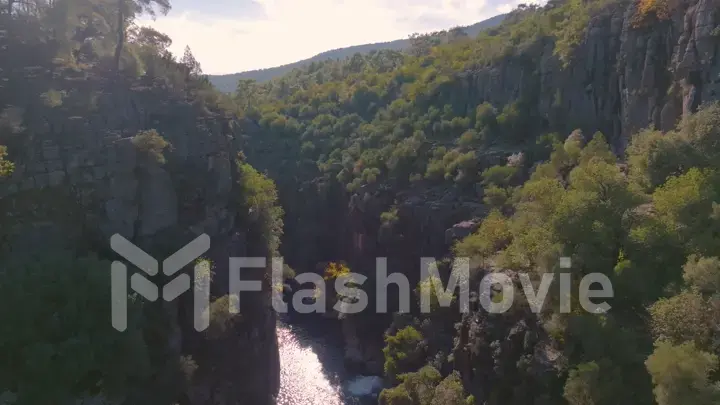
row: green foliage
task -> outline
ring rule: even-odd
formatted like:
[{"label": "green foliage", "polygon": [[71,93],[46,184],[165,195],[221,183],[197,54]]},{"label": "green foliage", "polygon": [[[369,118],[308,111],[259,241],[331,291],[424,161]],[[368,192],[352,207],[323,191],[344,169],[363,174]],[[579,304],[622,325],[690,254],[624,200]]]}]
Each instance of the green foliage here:
[{"label": "green foliage", "polygon": [[420,281],[417,286],[415,291],[419,298],[426,295],[430,297],[430,310],[433,312],[437,311],[440,307],[442,301],[447,301],[451,302],[455,299],[453,291],[441,291],[436,288],[436,284],[440,283],[442,286],[442,282],[439,278],[432,276],[433,277],[428,277]]},{"label": "green foliage", "polygon": [[555,45],[555,53],[567,68],[572,58],[572,54],[575,48],[581,43],[585,36],[591,17],[604,6],[609,3],[607,0],[594,0],[590,1],[570,0],[557,9],[553,14],[561,16],[561,20],[557,25],[555,33],[556,38]]},{"label": "green foliage", "polygon": [[164,154],[165,149],[171,145],[155,130],[151,129],[146,131],[140,131],[132,138],[132,142],[138,151],[148,158],[160,164],[164,164],[166,162]]},{"label": "green foliage", "polygon": [[[259,124],[263,137],[251,137],[247,150],[255,156],[253,163],[275,178],[280,178],[290,173],[305,186],[338,183],[351,193],[359,192],[363,186],[380,187],[387,185],[396,189],[444,184],[469,188],[478,178],[478,170],[483,164],[483,148],[490,146],[503,148],[530,144],[550,131],[565,128],[546,128],[546,118],[538,115],[532,107],[538,96],[529,86],[522,86],[522,94],[502,105],[496,106],[465,90],[464,72],[477,70],[496,63],[526,63],[525,50],[550,38],[565,35],[574,46],[588,24],[590,13],[596,13],[602,0],[588,2],[565,2],[546,7],[522,6],[495,31],[482,33],[475,39],[431,41],[432,36],[417,36],[422,51],[408,54],[392,51],[381,51],[340,60],[318,62],[266,83],[241,81],[234,96],[243,113]],[[552,126],[565,125],[554,119]]]},{"label": "green foliage", "polygon": [[[206,142],[233,148],[227,141],[237,135],[236,106],[213,90],[189,56],[178,62],[168,50],[171,38],[138,22],[138,15],[167,11],[169,4],[166,0],[60,0],[24,2],[0,1],[0,84],[0,141],[25,164],[34,165],[44,158],[27,148],[33,145],[58,144],[65,159],[66,147],[84,139],[92,160],[104,165],[110,156],[94,156],[100,144],[143,124],[157,128],[137,132],[131,140],[142,164],[164,163],[169,144],[160,134],[169,131],[187,131],[189,136],[207,136]],[[198,366],[190,356],[178,357],[174,334],[185,320],[160,303],[140,305],[136,297],[129,298],[129,329],[122,333],[112,329],[110,311],[110,263],[91,257],[78,258],[73,255],[91,249],[110,251],[105,242],[97,239],[99,216],[105,215],[102,202],[111,196],[91,196],[93,188],[71,186],[19,191],[2,199],[3,233],[12,237],[39,224],[65,230],[64,224],[71,223],[67,242],[78,252],[53,253],[54,246],[43,245],[43,254],[22,262],[10,262],[8,257],[20,252],[3,249],[0,277],[2,327],[0,341],[0,397],[9,392],[18,395],[18,404],[78,404],[83,397],[105,399],[107,403],[162,404],[176,403],[189,379]],[[227,323],[215,303],[212,309],[210,334]],[[9,175],[14,166],[6,160],[7,150],[0,146],[0,178]],[[212,277],[212,262],[202,259],[197,277]],[[121,105],[140,114],[128,123],[126,114],[110,110]],[[27,172],[20,178],[32,187],[32,172]],[[142,242],[153,245],[160,242],[146,234]],[[248,185],[257,184],[247,177]]]},{"label": "green foliage", "polygon": [[[627,392],[633,392],[633,403],[652,403],[652,386],[658,404],[713,403],[718,402],[717,347],[720,318],[718,244],[720,209],[718,166],[718,106],[712,103],[682,122],[676,130],[664,135],[647,129],[636,136],[628,149],[627,167],[619,165],[603,136],[597,132],[586,145],[581,132],[575,130],[563,144],[555,141],[548,160],[537,165],[529,179],[510,194],[501,194],[502,185],[512,184],[511,169],[496,167],[483,172],[487,202],[502,206],[486,217],[478,231],[454,245],[454,255],[482,259],[481,265],[542,273],[558,271],[557,256],[572,254],[572,276],[598,272],[606,274],[613,284],[614,296],[611,311],[601,316],[583,314],[575,308],[570,315],[557,313],[558,296],[550,288],[543,318],[547,332],[564,348],[568,361],[568,375],[564,387],[564,400],[573,405],[602,405],[622,402]],[[648,343],[657,340],[655,351]]]},{"label": "green foliage", "polygon": [[4,319],[0,327],[0,345],[3,349],[0,355],[0,391],[16,392],[19,403],[28,404],[66,403],[81,396],[101,393],[111,399],[123,398],[139,384],[148,382],[152,372],[149,349],[143,338],[143,317],[139,303],[131,298],[128,304],[128,329],[122,333],[112,328],[110,301],[107,293],[110,283],[110,263],[93,257],[77,258],[66,252],[59,252],[20,263],[5,263],[0,271],[0,318]]},{"label": "green foliage", "polygon": [[424,405],[430,405],[434,394],[435,387],[439,384],[442,379],[441,375],[436,369],[431,366],[426,366],[415,372],[402,374],[398,377],[402,384],[401,384],[410,395],[413,401],[413,404]]},{"label": "green foliage", "polygon": [[593,137],[590,142],[582,148],[582,150],[579,155],[579,164],[587,163],[590,159],[597,158],[609,164],[614,164],[617,160],[616,156],[612,152],[602,133],[598,132],[593,135]]},{"label": "green foliage", "polygon": [[379,397],[379,404],[384,405],[471,405],[475,402],[472,396],[466,397],[459,374],[455,371],[443,379],[439,371],[430,365],[426,365],[415,372],[399,375],[401,385],[383,390]]},{"label": "green foliage", "polygon": [[600,372],[599,366],[593,362],[578,365],[575,369],[571,370],[565,384],[564,392],[564,396],[570,405],[595,405],[599,403],[600,391],[598,380]]},{"label": "green foliage", "polygon": [[718,356],[700,350],[690,342],[677,345],[664,341],[656,343],[654,352],[650,355],[646,363],[647,369],[651,376],[655,387],[653,391],[658,405],[703,404],[717,403],[720,398],[720,386],[710,381],[710,374],[717,369],[718,361]]},{"label": "green foliage", "polygon": [[49,107],[53,108],[61,106],[63,102],[63,98],[65,97],[64,91],[59,91],[51,89],[41,95],[44,104]]},{"label": "green foliage", "polygon": [[246,213],[245,217],[258,226],[258,231],[264,242],[268,253],[275,254],[279,247],[279,239],[282,233],[282,220],[283,210],[278,204],[277,190],[273,181],[259,172],[239,157],[237,163],[239,189],[238,193],[241,212]]},{"label": "green foliage", "polygon": [[242,315],[231,311],[239,309],[238,295],[225,295],[215,300],[210,304],[209,311],[209,319],[208,336],[214,339],[228,338],[232,336],[236,333],[234,328],[242,321]]},{"label": "green foliage", "polygon": [[508,221],[498,210],[492,210],[481,224],[477,232],[457,242],[452,249],[456,257],[486,258],[504,248],[510,241],[512,236],[511,231],[508,226]]},{"label": "green foliage", "polygon": [[507,189],[499,187],[493,184],[485,188],[484,191],[483,202],[491,208],[500,210],[504,211],[508,205],[511,195],[510,191]]},{"label": "green foliage", "polygon": [[699,169],[710,168],[719,169],[720,150],[715,146],[720,136],[720,104],[716,102],[703,106],[697,113],[684,118],[676,130],[663,134],[658,131],[647,130],[635,135],[627,151],[627,158],[630,168],[630,177],[641,190],[651,191],[671,176],[679,176],[694,167]]},{"label": "green foliage", "polygon": [[713,316],[710,303],[695,291],[685,291],[672,297],[660,299],[651,306],[649,311],[652,317],[651,323],[653,334],[656,338],[670,341],[676,344],[687,342],[693,342],[699,347],[707,347],[711,341],[713,330],[712,326],[720,314]]},{"label": "green foliage", "polygon": [[715,237],[719,224],[715,212],[715,201],[718,201],[718,193],[716,188],[718,184],[718,174],[714,171],[691,168],[685,173],[677,177],[670,177],[666,183],[656,189],[652,196],[653,204],[661,221],[682,241],[686,242],[701,252],[711,253],[716,250]]},{"label": "green foliage", "polygon": [[487,186],[492,185],[503,187],[509,186],[513,179],[518,173],[519,168],[511,166],[501,166],[497,165],[487,169],[482,172],[483,184]]},{"label": "green foliage", "polygon": [[390,210],[382,213],[380,217],[380,219],[383,225],[385,225],[389,226],[394,224],[398,222],[399,220],[397,207],[394,207]]},{"label": "green foliage", "polygon": [[384,368],[385,375],[392,381],[396,380],[400,374],[408,372],[418,368],[424,361],[423,338],[419,331],[411,326],[408,326],[396,332],[394,335],[387,335],[385,338],[386,345],[383,349],[385,359]]},{"label": "green foliage", "polygon": [[12,162],[6,160],[7,154],[7,147],[0,145],[0,178],[8,176],[13,172],[14,166]]},{"label": "green foliage", "polygon": [[456,371],[446,377],[435,389],[434,396],[430,405],[473,405],[475,402],[473,396],[465,396],[461,379],[459,373]]},{"label": "green foliage", "polygon": [[380,394],[378,400],[380,405],[414,405],[411,397],[407,390],[403,385],[400,385],[395,387],[384,389]]},{"label": "green foliage", "polygon": [[699,257],[696,255],[690,255],[683,269],[683,278],[687,284],[696,288],[702,293],[713,294],[720,292],[720,259],[717,257]]}]

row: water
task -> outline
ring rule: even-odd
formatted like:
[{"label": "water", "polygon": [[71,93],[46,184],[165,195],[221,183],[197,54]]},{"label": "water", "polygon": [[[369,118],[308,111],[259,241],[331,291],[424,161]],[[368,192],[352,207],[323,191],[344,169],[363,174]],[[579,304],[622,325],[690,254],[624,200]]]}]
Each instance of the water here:
[{"label": "water", "polygon": [[281,384],[277,402],[278,405],[362,405],[375,402],[369,398],[361,399],[353,396],[351,389],[358,393],[369,383],[377,384],[377,381],[371,382],[365,378],[349,374],[344,368],[342,348],[338,346],[337,340],[328,336],[328,332],[316,327],[279,323],[277,329],[281,366]]}]

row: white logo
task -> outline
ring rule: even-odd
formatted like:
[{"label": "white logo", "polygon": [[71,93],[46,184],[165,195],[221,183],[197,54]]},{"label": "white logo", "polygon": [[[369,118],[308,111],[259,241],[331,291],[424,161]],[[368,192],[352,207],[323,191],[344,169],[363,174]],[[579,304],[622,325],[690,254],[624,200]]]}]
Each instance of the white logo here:
[{"label": "white logo", "polygon": [[[130,278],[130,288],[146,299],[155,302],[160,295],[167,302],[172,301],[191,287],[191,277],[187,274],[181,274],[164,285],[161,292],[158,286],[139,273],[135,273]],[[119,261],[114,261],[111,266],[112,326],[119,331],[124,331],[127,327],[127,266]],[[210,248],[210,237],[206,234],[202,234],[166,259],[161,263],[164,276],[171,276],[198,258]],[[157,275],[159,271],[159,265],[157,260],[120,235],[115,233],[110,240],[112,249],[151,277]],[[205,270],[196,264],[194,281],[195,285],[194,303],[195,311],[195,329],[201,331],[207,328],[209,324],[206,310],[209,304],[209,277],[204,277],[199,274]]]}]

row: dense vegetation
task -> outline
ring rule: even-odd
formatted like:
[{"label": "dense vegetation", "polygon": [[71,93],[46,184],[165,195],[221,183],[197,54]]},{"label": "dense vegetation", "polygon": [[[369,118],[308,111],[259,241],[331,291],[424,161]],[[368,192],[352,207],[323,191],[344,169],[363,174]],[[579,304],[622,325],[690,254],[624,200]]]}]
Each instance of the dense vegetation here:
[{"label": "dense vegetation", "polygon": [[[53,129],[71,144],[74,137],[82,136],[61,125],[98,116],[108,120],[122,115],[113,102],[121,94],[170,110],[186,107],[181,114],[191,114],[208,123],[221,117],[232,118],[235,108],[230,99],[213,90],[189,49],[178,59],[166,50],[172,40],[165,35],[134,23],[141,13],[165,12],[171,6],[165,1],[103,0],[9,1],[0,1],[0,192],[0,225],[4,237],[11,231],[33,227],[65,217],[71,230],[60,237],[72,243],[18,245],[5,238],[0,245],[0,403],[24,405],[93,403],[154,404],[187,403],[186,391],[196,370],[201,374],[213,373],[218,381],[229,372],[218,368],[228,355],[205,348],[198,359],[182,355],[172,343],[178,328],[178,318],[159,302],[150,303],[135,296],[129,297],[127,330],[121,333],[111,327],[110,262],[117,257],[108,253],[107,240],[97,242],[87,230],[93,225],[82,221],[68,209],[79,191],[62,182],[43,190],[9,189],[9,178],[26,175],[26,168],[33,143]],[[240,161],[232,177],[236,179],[237,205],[227,208],[236,212],[257,209],[261,216],[245,220],[244,225],[267,238],[258,241],[267,252],[277,249],[281,211],[275,205],[273,183]],[[165,155],[172,147],[164,137],[157,118],[140,124],[144,130],[129,132],[130,122],[113,127],[110,122],[93,134],[98,140],[114,129],[136,149],[140,165],[171,167]],[[228,297],[219,298],[211,305],[209,339],[231,338],[237,347],[237,333],[229,328],[243,317],[227,313]],[[58,215],[54,218],[45,217],[44,206]],[[159,257],[168,252],[148,249]],[[18,214],[19,210],[31,214],[26,217]]]},{"label": "dense vegetation", "polygon": [[[571,117],[565,116],[558,99],[552,116],[539,116],[532,108],[538,96],[529,85],[513,101],[499,105],[472,96],[464,77],[469,72],[499,63],[533,64],[527,49],[549,46],[564,66],[572,66],[575,47],[582,42],[591,17],[627,3],[622,1],[553,1],[544,7],[522,6],[507,16],[504,23],[473,38],[457,35],[441,45],[429,36],[406,52],[386,50],[308,66],[268,83],[241,81],[234,96],[248,122],[248,158],[276,178],[290,219],[306,214],[289,201],[304,201],[312,189],[317,210],[330,212],[339,201],[369,200],[380,191],[389,190],[398,204],[405,192],[423,193],[439,188],[482,202],[490,210],[475,233],[454,245],[453,255],[472,258],[474,286],[486,272],[528,272],[534,280],[544,274],[571,271],[575,293],[582,274],[603,273],[613,282],[615,296],[608,314],[585,314],[574,296],[572,313],[560,313],[556,291],[537,319],[547,346],[544,350],[557,357],[555,382],[541,387],[517,386],[510,380],[483,387],[468,386],[469,375],[460,375],[461,387],[455,391],[460,359],[456,358],[462,319],[457,315],[419,315],[393,323],[386,333],[385,374],[392,386],[381,394],[381,404],[470,404],[479,390],[487,404],[528,403],[526,399],[576,405],[714,403],[718,401],[717,325],[720,320],[716,300],[717,256],[717,140],[720,123],[720,106],[710,104],[666,134],[650,129],[634,136],[627,151],[615,150],[616,141],[598,133],[583,134]],[[636,26],[649,29],[667,19],[667,4],[643,1],[632,18]],[[382,232],[398,223],[398,207],[386,201],[374,223]],[[509,328],[513,319],[534,319],[527,303],[494,321]],[[495,364],[495,370],[514,369],[519,381],[530,380],[529,359],[512,365]],[[572,270],[560,270],[557,265],[559,256],[571,256]],[[488,342],[473,342],[481,350],[501,350]],[[496,156],[510,157],[507,164],[497,165]],[[451,395],[438,401],[440,387]]]},{"label": "dense vegetation", "polygon": [[[587,314],[574,296],[569,314],[559,310],[560,298],[552,285],[549,301],[537,315],[516,291],[517,305],[503,315],[483,315],[476,307],[470,315],[440,306],[436,295],[430,314],[403,314],[384,324],[383,368],[388,386],[379,397],[383,405],[538,404],[603,405],[705,405],[719,402],[720,253],[718,249],[720,177],[720,105],[709,103],[666,134],[650,128],[635,135],[626,151],[614,150],[603,133],[584,134],[558,101],[548,117],[530,108],[538,98],[537,87],[525,86],[511,101],[493,104],[468,91],[467,73],[503,62],[535,66],[528,49],[552,47],[554,56],[568,67],[593,15],[627,3],[623,0],[556,0],[542,7],[520,6],[503,23],[472,38],[455,29],[438,36],[416,36],[409,51],[382,50],[337,61],[316,62],[266,83],[242,79],[232,97],[215,92],[189,49],[179,61],[167,51],[170,37],[132,23],[140,12],[166,11],[170,5],[163,1],[58,0],[51,2],[1,1],[0,8],[0,177],[11,176],[32,132],[27,127],[42,121],[35,104],[71,118],[99,108],[104,86],[80,87],[79,83],[110,83],[110,89],[150,89],[160,103],[188,104],[204,118],[231,118],[245,129],[244,150],[233,163],[234,207],[238,226],[249,231],[248,252],[269,255],[282,251],[300,271],[309,270],[292,262],[296,250],[324,250],[319,271],[330,281],[364,266],[341,257],[340,243],[358,236],[347,232],[347,212],[387,190],[393,198],[378,199],[380,207],[353,211],[370,231],[377,231],[393,243],[421,239],[403,229],[402,195],[413,192],[432,203],[447,197],[452,202],[478,201],[486,210],[476,231],[453,245],[441,265],[444,277],[451,257],[471,257],[471,286],[489,272],[528,273],[535,282],[543,275],[571,272],[574,292],[582,275],[601,272],[613,282],[614,294],[609,313]],[[132,300],[129,333],[117,334],[109,327],[109,302],[101,293],[110,256],[82,247],[33,258],[13,256],[3,248],[0,275],[0,404],[11,394],[17,404],[71,403],[78,398],[103,397],[132,404],[182,403],[182,390],[196,371],[219,378],[229,370],[213,367],[226,356],[220,344],[205,346],[205,358],[174,357],[168,347],[171,325],[163,308]],[[224,310],[234,303],[225,295],[211,305],[210,339],[216,342],[237,339],[232,329],[253,316],[252,310],[234,317]],[[166,165],[165,152],[172,147],[154,127],[127,135],[147,165]],[[634,18],[639,28],[651,30],[671,12],[670,4],[642,1]],[[505,339],[520,321],[531,329],[519,339],[528,352],[516,358],[505,354],[515,340]],[[542,382],[537,383],[537,356],[548,360]],[[572,257],[572,269],[559,269],[558,257]],[[502,376],[478,385],[472,374]],[[323,230],[335,243],[318,243]],[[379,240],[368,253],[388,248]],[[424,280],[415,292],[434,287]],[[282,247],[283,222],[290,228]],[[323,220],[329,229],[317,229]]]},{"label": "dense vegetation", "polygon": [[[324,62],[328,60],[341,60],[351,57],[357,53],[362,54],[383,50],[390,50],[401,51],[411,47],[414,39],[422,35],[414,34],[411,38],[379,43],[352,46],[323,52],[308,59],[276,67],[223,75],[212,75],[208,78],[219,91],[230,93],[234,92],[237,82],[243,80],[253,80],[262,83],[281,77],[291,72],[295,69],[302,69],[314,62]],[[495,26],[502,21],[505,15],[499,15],[466,27],[461,27],[466,34],[473,37],[477,35],[480,30]]]},{"label": "dense vegetation", "polygon": [[248,154],[258,162],[271,161],[280,165],[269,169],[279,173],[316,171],[314,176],[324,182],[337,181],[352,192],[365,185],[384,183],[407,188],[411,183],[436,184],[448,181],[466,186],[477,181],[477,161],[482,161],[481,156],[495,150],[524,149],[532,154],[531,161],[548,152],[547,134],[566,133],[575,128],[563,120],[537,116],[528,107],[538,95],[529,89],[514,102],[496,106],[471,98],[462,79],[462,73],[510,58],[518,63],[533,63],[525,58],[523,49],[550,41],[555,44],[555,53],[570,61],[573,47],[580,41],[589,14],[605,4],[599,0],[588,2],[571,1],[551,4],[542,9],[532,6],[523,7],[508,15],[504,23],[494,29],[483,31],[477,39],[450,32],[445,45],[439,47],[434,36],[418,38],[408,53],[388,50],[355,55],[343,61],[318,62],[266,84],[245,80],[239,82],[235,96],[247,117],[262,129],[262,139],[253,138],[249,146],[268,155]]}]

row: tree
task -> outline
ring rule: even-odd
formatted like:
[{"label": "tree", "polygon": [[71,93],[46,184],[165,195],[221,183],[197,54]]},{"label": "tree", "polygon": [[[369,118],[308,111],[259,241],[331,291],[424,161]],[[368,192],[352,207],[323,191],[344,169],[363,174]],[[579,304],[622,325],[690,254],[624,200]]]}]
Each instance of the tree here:
[{"label": "tree", "polygon": [[717,257],[700,257],[696,255],[690,255],[683,269],[684,272],[683,277],[686,283],[697,288],[701,293],[710,294],[715,294],[720,292],[720,259]]},{"label": "tree", "polygon": [[410,49],[410,53],[415,56],[424,56],[430,53],[431,48],[440,44],[441,42],[438,33],[422,34],[416,33],[412,33],[409,38],[411,45]]},{"label": "tree", "polygon": [[456,371],[449,375],[436,387],[432,401],[429,405],[473,405],[475,402],[473,396],[465,396],[461,378],[458,372]]},{"label": "tree", "polygon": [[124,47],[126,41],[127,27],[128,20],[134,18],[135,14],[146,13],[153,17],[156,15],[156,7],[164,15],[168,13],[171,8],[170,0],[117,0],[116,10],[117,14],[116,28],[117,32],[117,39],[114,58],[114,65],[116,72],[120,72],[120,64]]},{"label": "tree", "polygon": [[458,26],[450,29],[446,34],[448,43],[449,42],[454,42],[460,40],[469,38],[468,34],[465,32],[464,28]]},{"label": "tree", "polygon": [[600,372],[599,366],[594,362],[577,365],[576,369],[571,370],[565,385],[564,392],[564,396],[570,405],[597,405],[600,390],[598,381]]},{"label": "tree", "polygon": [[661,299],[650,307],[650,313],[652,317],[651,325],[654,336],[659,339],[664,339],[677,344],[689,341],[701,348],[708,347],[711,341],[714,323],[717,321],[718,315],[713,313],[711,304],[696,291],[685,291],[675,296]]},{"label": "tree", "polygon": [[653,391],[658,405],[702,405],[716,403],[720,398],[720,386],[710,381],[710,373],[717,369],[718,356],[700,350],[692,343],[684,343],[677,346],[664,340],[656,343],[654,352],[650,355],[646,362],[646,366],[655,387]]},{"label": "tree", "polygon": [[191,50],[189,46],[186,46],[182,57],[179,62],[186,67],[189,76],[194,77],[198,77],[202,74],[202,70],[200,64],[193,55]]},{"label": "tree", "polygon": [[393,335],[385,336],[386,346],[383,350],[385,361],[384,367],[386,376],[393,382],[400,374],[415,369],[421,365],[424,359],[423,337],[419,331],[411,326],[407,326]]},{"label": "tree", "polygon": [[248,79],[242,79],[244,80],[239,80],[236,89],[234,99],[238,103],[240,108],[244,110],[248,108],[255,102],[260,90],[259,85],[256,80]]},{"label": "tree", "polygon": [[84,395],[94,395],[99,391],[109,399],[123,398],[135,387],[146,382],[152,373],[148,350],[141,330],[143,319],[139,300],[128,298],[128,329],[121,333],[111,327],[111,302],[107,293],[110,282],[110,263],[93,257],[76,258],[69,252],[62,251],[43,255],[32,260],[11,264],[5,263],[0,272],[0,345],[3,349],[0,355],[0,392],[10,391],[18,395],[18,403],[31,404],[68,403]]},{"label": "tree", "polygon": [[169,36],[150,27],[141,27],[133,31],[130,41],[143,47],[147,47],[162,57],[167,56],[169,52],[168,49],[172,44],[172,40]]}]

